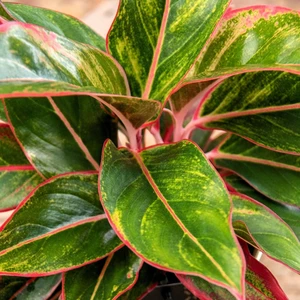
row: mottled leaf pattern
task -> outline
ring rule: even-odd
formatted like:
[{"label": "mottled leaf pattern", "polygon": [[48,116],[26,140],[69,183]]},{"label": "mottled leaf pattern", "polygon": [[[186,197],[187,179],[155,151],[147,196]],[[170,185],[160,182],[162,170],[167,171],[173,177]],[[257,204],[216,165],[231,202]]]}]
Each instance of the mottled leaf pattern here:
[{"label": "mottled leaf pattern", "polygon": [[[71,16],[47,9],[38,7],[21,4],[9,3],[5,3],[6,12],[10,13],[15,20],[40,26],[48,30],[60,35],[79,42],[91,45],[105,51],[105,40],[96,33],[90,28],[79,20]],[[4,6],[3,2],[0,4],[3,8]],[[74,29],[76,30],[76,34],[74,34]]]},{"label": "mottled leaf pattern", "polygon": [[128,76],[133,95],[163,101],[167,98],[168,94],[175,88],[194,62],[228,5],[229,0],[217,0],[213,2],[208,0],[182,1],[166,0],[162,1],[154,0],[142,1],[136,0],[132,1],[122,0],[120,6],[117,17],[109,34],[108,43],[108,49],[124,68]]},{"label": "mottled leaf pattern", "polygon": [[[143,151],[138,154],[124,149],[118,151],[112,143],[108,142],[105,146],[100,178],[101,199],[113,227],[124,242],[136,253],[150,263],[164,269],[193,274],[202,276],[230,289],[237,295],[242,292],[241,278],[242,274],[242,264],[237,247],[233,238],[229,223],[230,207],[228,196],[220,179],[197,147],[192,142],[184,141],[179,143],[155,147]],[[232,260],[236,262],[234,267],[227,262]],[[121,182],[117,186],[112,183],[116,181]],[[214,239],[210,238],[214,231]]]},{"label": "mottled leaf pattern", "polygon": [[234,209],[233,210],[233,223],[237,234],[244,238],[250,235],[250,241],[252,238],[255,242],[254,246],[259,248],[269,256],[285,264],[299,272],[300,272],[300,245],[299,241],[289,226],[272,211],[262,204],[248,197],[237,194],[233,194],[232,197]]},{"label": "mottled leaf pattern", "polygon": [[217,165],[234,171],[246,180],[252,186],[260,192],[270,198],[279,202],[300,207],[300,201],[299,197],[300,191],[300,161],[299,156],[285,154],[271,151],[258,146],[236,136],[230,136],[221,147],[212,154]]},{"label": "mottled leaf pattern", "polygon": [[24,80],[32,82],[36,82],[43,83],[47,86],[56,82],[70,84],[79,87],[92,87],[97,88],[99,93],[114,94],[124,95],[128,93],[127,84],[123,72],[115,60],[105,53],[93,47],[73,41],[35,25],[17,22],[8,22],[0,26],[0,52],[2,64],[0,75],[0,82],[7,85],[11,82],[10,93],[14,92],[13,83]]},{"label": "mottled leaf pattern", "polygon": [[194,67],[187,76],[186,81],[201,80],[209,78],[216,78],[221,76],[253,71],[258,70],[284,70],[299,73],[300,69],[300,17],[298,12],[283,8],[268,6],[256,6],[228,12],[220,25],[217,33],[211,37],[210,42],[202,53]]},{"label": "mottled leaf pattern", "polygon": [[236,175],[231,175],[226,177],[225,178],[226,182],[237,192],[248,196],[258,201],[268,207],[284,220],[287,224],[291,227],[300,241],[300,208],[284,205],[274,201],[264,196],[255,190],[248,184]]},{"label": "mottled leaf pattern", "polygon": [[[250,254],[246,243],[243,243],[243,248],[247,263],[247,269],[245,277],[246,289],[246,300],[274,300],[278,299],[287,300],[286,296],[278,284],[275,278],[266,267],[254,258]],[[236,298],[223,288],[222,288],[210,283],[199,277],[181,275],[177,275],[180,281],[197,297],[204,300],[234,300]]]},{"label": "mottled leaf pattern", "polygon": [[89,299],[93,300],[100,299],[116,299],[134,284],[137,279],[138,273],[143,262],[134,253],[124,246],[123,248],[112,254],[104,261],[71,271],[65,275],[64,286],[64,299],[68,300],[79,299]]},{"label": "mottled leaf pattern", "polygon": [[300,105],[299,98],[300,84],[299,76],[292,74],[281,72],[257,72],[253,73],[244,74],[228,78],[220,82],[210,96],[206,98],[200,110],[200,117],[198,124],[207,128],[216,128],[230,131],[247,138],[261,145],[272,149],[276,151],[296,153],[300,153],[300,130],[298,125],[299,121]]},{"label": "mottled leaf pattern", "polygon": [[[110,227],[99,203],[97,189],[97,176],[92,174],[71,174],[51,179],[42,185],[26,200],[22,204],[9,220],[1,227],[0,238],[0,274],[16,275],[21,274],[43,275],[57,273],[97,260],[107,255],[122,244]],[[94,243],[95,239],[99,242]]]}]

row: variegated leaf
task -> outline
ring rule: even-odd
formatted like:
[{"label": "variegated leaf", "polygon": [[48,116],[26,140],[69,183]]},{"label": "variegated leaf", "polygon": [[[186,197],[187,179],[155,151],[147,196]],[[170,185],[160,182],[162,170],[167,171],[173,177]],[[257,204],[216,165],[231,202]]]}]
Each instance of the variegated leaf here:
[{"label": "variegated leaf", "polygon": [[247,138],[262,146],[269,148],[276,151],[291,153],[293,154],[300,153],[300,126],[299,128],[300,106],[299,96],[300,90],[300,76],[282,72],[258,72],[239,75],[222,80],[215,87],[212,93],[207,96],[200,107],[199,118],[194,124],[206,128],[215,128],[232,132]]},{"label": "variegated leaf", "polygon": [[258,192],[252,187],[239,177],[235,175],[225,176],[225,181],[237,192],[248,196],[254,199],[268,207],[286,222],[292,229],[296,235],[299,241],[300,239],[300,208],[298,208],[282,204],[271,200]]},{"label": "variegated leaf", "polygon": [[96,174],[81,174],[77,173],[52,178],[38,187],[31,195],[20,204],[12,216],[2,225],[0,233],[0,274],[5,275],[45,276],[63,272],[98,260],[116,250],[122,244],[110,226],[99,202]]},{"label": "variegated leaf", "polygon": [[[129,151],[125,149],[117,150],[111,141],[105,145],[100,174],[100,182],[101,199],[112,226],[123,241],[146,262],[163,269],[190,274],[198,275],[227,288],[239,297],[242,293],[242,261],[229,224],[231,207],[226,190],[215,171],[207,161],[203,153],[191,142],[185,141],[179,143],[154,147],[138,153]],[[235,260],[234,266],[227,262]],[[119,184],[115,185],[116,180]]]},{"label": "variegated leaf", "polygon": [[265,6],[254,6],[252,7],[229,11],[223,19],[216,34],[212,36],[209,43],[205,48],[195,65],[186,78],[186,81],[204,80],[221,77],[225,75],[229,75],[260,70],[280,70],[298,73],[300,72],[300,16],[298,12],[279,7]]},{"label": "variegated leaf", "polygon": [[96,33],[90,28],[79,20],[75,18],[65,14],[47,9],[39,7],[31,6],[22,4],[10,3],[0,3],[1,8],[0,15],[7,16],[8,14],[17,21],[33,24],[40,26],[59,35],[64,36],[75,41],[91,45],[105,51],[105,40]]},{"label": "variegated leaf", "polygon": [[168,94],[175,88],[194,62],[223,14],[228,6],[229,0],[219,0],[213,1],[205,0],[185,1],[163,0],[135,1],[123,0],[120,4],[119,10],[108,37],[108,49],[124,68],[128,77],[133,95],[163,101],[167,98]]},{"label": "variegated leaf", "polygon": [[[287,297],[280,287],[275,278],[266,267],[254,258],[250,254],[246,243],[242,243],[247,263],[247,269],[245,277],[246,289],[246,300],[276,300],[278,299],[287,300]],[[180,281],[198,298],[204,300],[231,300],[236,299],[228,291],[211,283],[210,283],[199,277],[188,276],[184,275],[177,275]]]},{"label": "variegated leaf", "polygon": [[102,299],[117,299],[124,293],[134,285],[137,280],[139,271],[143,263],[141,259],[136,256],[133,252],[126,247],[123,248],[108,256],[105,261],[103,261],[78,269],[67,272],[64,279],[63,292],[63,299],[67,300],[80,299],[89,299],[93,300]]},{"label": "variegated leaf", "polygon": [[232,194],[233,206],[233,223],[236,233],[255,247],[260,249],[272,258],[292,268],[298,272],[300,272],[300,242],[287,224],[271,210],[262,204],[250,198],[240,194]]},{"label": "variegated leaf", "polygon": [[300,207],[300,156],[285,154],[276,152],[260,147],[241,138],[236,136],[231,136],[217,149],[211,153],[211,158],[213,158],[217,166],[232,170],[243,178],[258,191],[270,198],[281,203]]}]

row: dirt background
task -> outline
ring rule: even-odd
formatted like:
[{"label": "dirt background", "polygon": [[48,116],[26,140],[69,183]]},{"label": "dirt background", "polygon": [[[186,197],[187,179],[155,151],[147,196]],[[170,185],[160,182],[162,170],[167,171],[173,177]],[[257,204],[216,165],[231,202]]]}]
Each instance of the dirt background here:
[{"label": "dirt background", "polygon": [[[118,0],[54,0],[50,1],[46,0],[25,0],[13,1],[9,0],[8,2],[16,2],[38,6],[40,6],[59,11],[75,16],[82,20],[96,30],[100,35],[105,36],[108,29],[114,17],[118,4]],[[286,267],[267,258],[268,257],[263,256],[261,261],[273,272],[284,290],[287,294],[290,300],[300,300],[300,277]],[[265,4],[290,7],[291,8],[300,10],[300,0],[234,0],[233,3],[234,7],[242,7],[252,5]],[[9,214],[5,214],[5,216],[0,217],[0,221],[7,216]]]}]

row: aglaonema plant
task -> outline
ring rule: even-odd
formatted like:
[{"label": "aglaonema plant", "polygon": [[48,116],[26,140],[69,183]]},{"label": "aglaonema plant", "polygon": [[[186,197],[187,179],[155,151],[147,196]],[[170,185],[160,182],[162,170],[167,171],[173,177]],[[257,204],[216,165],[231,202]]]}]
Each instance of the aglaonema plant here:
[{"label": "aglaonema plant", "polygon": [[[249,251],[250,246],[299,273],[300,262],[300,16],[298,12],[278,7],[258,6],[232,10],[229,0],[148,0],[122,0],[115,19],[105,41],[84,24],[69,16],[45,9],[18,4],[1,3],[0,16],[0,96],[2,100],[0,108],[0,207],[2,211],[14,210],[10,218],[2,225],[0,235],[0,299],[142,299],[171,272],[199,299],[288,299],[273,276]],[[148,135],[154,141],[150,147]]]}]

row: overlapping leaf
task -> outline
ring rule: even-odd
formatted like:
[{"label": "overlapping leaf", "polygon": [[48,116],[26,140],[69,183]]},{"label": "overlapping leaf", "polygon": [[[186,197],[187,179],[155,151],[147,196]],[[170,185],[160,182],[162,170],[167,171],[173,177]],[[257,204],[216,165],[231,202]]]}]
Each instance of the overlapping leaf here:
[{"label": "overlapping leaf", "polygon": [[272,211],[262,204],[252,199],[242,195],[237,194],[233,194],[232,197],[234,209],[233,212],[233,223],[237,234],[264,252],[269,256],[285,264],[299,272],[300,272],[300,245],[299,241],[289,226]]},{"label": "overlapping leaf", "polygon": [[219,166],[232,170],[242,177],[256,189],[266,196],[279,202],[300,207],[300,156],[290,155],[276,152],[265,149],[236,136],[232,136],[211,156],[215,158],[215,163]]},{"label": "overlapping leaf", "polygon": [[299,128],[300,106],[299,96],[300,88],[300,76],[282,72],[258,72],[239,75],[221,81],[212,94],[205,101],[200,110],[200,119],[197,124],[203,127],[224,129],[245,137],[261,145],[278,151],[296,153],[300,153],[300,126]]},{"label": "overlapping leaf", "polygon": [[[202,276],[227,288],[237,295],[242,294],[242,262],[230,228],[230,202],[225,189],[217,174],[206,160],[204,156],[194,144],[186,140],[180,143],[154,147],[139,153],[131,152],[125,149],[117,150],[110,141],[105,146],[100,178],[101,199],[113,227],[123,241],[136,253],[150,263],[164,269]],[[229,262],[235,260],[234,266]],[[117,181],[118,185],[113,184]]]},{"label": "overlapping leaf", "polygon": [[49,83],[51,88],[51,83],[62,82],[81,87],[96,87],[99,93],[124,95],[128,93],[126,81],[123,72],[115,60],[103,52],[95,48],[68,39],[35,25],[17,22],[8,22],[0,26],[0,52],[2,64],[0,75],[0,82],[11,83],[11,93],[14,92],[13,83],[23,80],[31,80],[31,90],[33,87],[32,82]]},{"label": "overlapping leaf", "polygon": [[15,208],[33,189],[35,187],[43,181],[40,175],[39,175],[28,161],[14,137],[9,127],[5,125],[0,126],[0,187],[1,185],[0,194],[0,211],[3,211]]},{"label": "overlapping leaf", "polygon": [[163,1],[154,0],[146,1],[134,1],[122,0],[117,16],[109,35],[108,49],[124,68],[128,76],[133,95],[164,101],[187,72],[199,54],[227,7],[230,0],[217,0],[213,2],[208,0],[182,1],[167,0]]},{"label": "overlapping leaf", "polygon": [[[190,110],[193,111],[193,108],[197,107],[197,104],[199,104],[205,94],[205,92],[209,91],[212,87],[212,82],[208,81],[210,82],[202,82],[189,84],[182,87],[176,92],[171,96],[169,100],[172,106],[172,110],[176,115],[180,112],[185,108]],[[188,111],[185,112],[188,113]]]},{"label": "overlapping leaf", "polygon": [[123,300],[128,300],[135,299],[140,300],[142,299],[156,287],[159,281],[160,276],[160,271],[157,269],[145,263],[144,263],[139,273],[137,282],[125,293],[121,295],[118,299]]},{"label": "overlapping leaf", "polygon": [[217,33],[211,37],[210,42],[202,53],[197,62],[186,78],[186,81],[203,80],[210,78],[216,78],[222,76],[258,70],[284,70],[299,73],[300,69],[300,16],[298,12],[283,8],[267,6],[257,6],[233,11],[227,13],[220,26]]},{"label": "overlapping leaf", "polygon": [[40,26],[48,30],[60,35],[79,42],[91,45],[105,51],[105,40],[96,33],[89,27],[77,19],[68,15],[58,12],[43,8],[25,5],[24,4],[6,3],[4,4],[0,2],[1,10],[0,14],[7,18],[7,14],[8,14],[17,21],[33,24]]},{"label": "overlapping leaf", "polygon": [[10,297],[14,295],[18,290],[24,286],[28,280],[28,278],[22,277],[15,277],[1,276],[0,279],[0,299],[10,299]]},{"label": "overlapping leaf", "polygon": [[89,174],[71,174],[52,179],[38,188],[28,199],[24,200],[10,219],[2,226],[0,234],[0,274],[19,275],[47,275],[58,273],[103,258],[122,244],[108,223],[98,199],[97,182],[97,175]]},{"label": "overlapping leaf", "polygon": [[126,247],[123,248],[109,256],[105,261],[94,264],[78,269],[66,273],[64,283],[64,299],[68,300],[79,299],[116,299],[134,284],[137,279],[139,270],[142,264],[142,260]]},{"label": "overlapping leaf", "polygon": [[59,273],[58,275],[36,278],[29,279],[26,284],[13,295],[14,296],[9,299],[22,300],[26,300],[30,299],[34,300],[41,299],[50,299],[51,296],[61,281],[61,276]]},{"label": "overlapping leaf", "polygon": [[300,208],[293,207],[281,204],[270,199],[266,197],[259,193],[243,180],[234,174],[229,176],[225,177],[225,181],[237,192],[248,196],[258,201],[268,207],[273,211],[287,223],[292,229],[296,235],[299,241],[300,239]]},{"label": "overlapping leaf", "polygon": [[[246,299],[251,300],[267,300],[271,299],[275,300],[278,299],[287,300],[286,296],[278,284],[276,280],[269,270],[262,264],[250,255],[250,254],[246,244],[244,248],[244,253],[246,258],[247,264],[247,269],[245,277],[246,287]],[[217,286],[210,283],[199,277],[188,276],[182,275],[177,275],[181,282],[196,296],[200,299],[211,300],[217,299],[220,300],[231,300],[236,299],[228,291],[223,288]]]},{"label": "overlapping leaf", "polygon": [[116,122],[102,110],[98,101],[92,98],[83,96],[77,97],[72,95],[71,97],[45,98],[15,98],[6,100],[6,105],[11,124],[17,137],[22,144],[28,156],[32,163],[45,178],[62,173],[76,171],[96,170],[99,168],[102,145],[106,138],[112,138],[116,141]]}]

